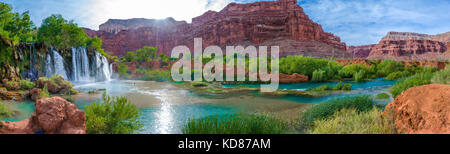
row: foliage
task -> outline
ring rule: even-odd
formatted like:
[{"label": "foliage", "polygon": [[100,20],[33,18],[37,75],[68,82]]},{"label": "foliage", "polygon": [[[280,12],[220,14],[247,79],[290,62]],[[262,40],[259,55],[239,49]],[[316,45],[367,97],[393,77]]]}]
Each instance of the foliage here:
[{"label": "foliage", "polygon": [[303,112],[302,115],[302,119],[301,123],[305,126],[308,127],[312,126],[314,121],[326,119],[334,114],[334,113],[343,109],[353,108],[354,109],[358,112],[362,112],[367,111],[371,109],[376,105],[370,96],[364,95],[360,95],[362,96],[349,97],[339,98],[330,100],[326,102],[318,104],[314,106],[310,109]]},{"label": "foliage", "polygon": [[365,80],[367,76],[366,77],[366,72],[363,70],[362,70],[358,71],[358,72],[354,74],[354,81],[357,82],[361,82],[365,81]]},{"label": "foliage", "polygon": [[39,95],[40,95],[40,98],[49,98],[50,97],[50,93],[48,91],[48,85],[44,85],[44,87],[42,91],[41,91]]},{"label": "foliage", "polygon": [[157,51],[158,49],[154,47],[148,46],[144,46],[144,47],[137,50],[136,51],[136,61],[141,62],[149,62],[154,61],[157,57]]},{"label": "foliage", "polygon": [[127,72],[128,68],[127,65],[123,64],[119,64],[118,67],[119,76],[122,78],[127,78],[129,77],[129,73]]},{"label": "foliage", "polygon": [[78,27],[73,21],[68,21],[58,14],[54,14],[49,17],[43,20],[43,22],[37,34],[38,41],[45,43],[54,47],[58,49],[64,49],[75,46],[86,46],[90,48],[94,49],[105,55],[109,57],[103,49],[101,49],[102,43],[101,39],[97,37],[91,38],[87,35],[83,29]]},{"label": "foliage", "polygon": [[147,70],[144,75],[143,80],[160,81],[170,81],[172,80],[171,73],[170,71],[160,70]]},{"label": "foliage", "polygon": [[295,56],[289,56],[284,58],[280,58],[280,63],[279,68],[281,73],[287,74],[291,74],[296,73],[305,75],[311,78],[313,74],[314,71],[326,67],[328,63],[328,59],[319,58],[319,59],[311,57]]},{"label": "foliage", "polygon": [[386,100],[390,98],[389,94],[385,93],[380,93],[376,95],[376,99],[381,100]]},{"label": "foliage", "polygon": [[369,69],[365,66],[361,64],[352,64],[345,66],[339,71],[339,75],[343,78],[353,78],[354,75],[362,70],[367,70]]},{"label": "foliage", "polygon": [[435,73],[431,80],[432,83],[445,84],[450,84],[450,65],[449,65],[443,70],[439,71]]},{"label": "foliage", "polygon": [[86,119],[86,132],[89,134],[130,134],[135,133],[143,127],[143,123],[140,119],[142,112],[134,105],[130,103],[126,97],[110,97],[103,93],[103,103],[99,102],[95,102],[92,104],[85,107]]},{"label": "foliage", "polygon": [[10,109],[6,106],[5,105],[3,102],[0,102],[0,118],[5,117],[11,117],[13,114],[11,110],[10,112]]},{"label": "foliage", "polygon": [[394,98],[401,94],[403,91],[408,89],[412,87],[428,84],[429,84],[432,82],[430,81],[433,76],[433,73],[431,72],[421,72],[409,77],[400,79],[392,88],[391,93],[392,94]]},{"label": "foliage", "polygon": [[10,41],[14,45],[18,44],[20,42],[29,42],[33,41],[34,37],[34,35],[33,31],[35,28],[34,23],[31,21],[30,16],[28,11],[21,13],[22,14],[12,12],[12,9],[13,10],[11,6],[2,2],[0,2],[0,33],[1,39]]},{"label": "foliage", "polygon": [[30,90],[36,86],[35,83],[31,82],[28,78],[28,80],[21,80],[19,83],[21,91],[22,90]]},{"label": "foliage", "polygon": [[339,82],[339,83],[331,89],[336,90],[341,90],[348,91],[352,90],[352,85],[350,84],[344,84],[343,82]]},{"label": "foliage", "polygon": [[265,114],[233,114],[229,115],[225,115],[219,116],[219,115],[201,118],[199,119],[189,119],[185,125],[183,129],[183,134],[283,134],[288,133],[288,124],[282,120],[278,118]]},{"label": "foliage", "polygon": [[377,66],[378,70],[377,72],[379,76],[384,76],[382,77],[389,75],[391,73],[396,72],[403,71],[404,65],[400,62],[399,62],[392,60],[385,60],[382,62]]},{"label": "foliage", "polygon": [[4,83],[6,84],[4,84],[7,90],[19,90],[20,88],[19,82],[18,82],[13,79],[14,80],[8,81],[10,80],[5,80]]},{"label": "foliage", "polygon": [[312,77],[311,81],[314,82],[320,82],[325,81],[325,71],[321,70],[315,70],[312,75]]},{"label": "foliage", "polygon": [[386,78],[386,80],[396,80],[398,79],[407,77],[411,75],[412,74],[408,71],[396,71],[398,72],[393,72],[389,74]]},{"label": "foliage", "polygon": [[336,113],[328,119],[323,119],[317,120],[313,122],[313,127],[307,131],[307,133],[314,134],[392,134],[396,133],[393,120],[386,118],[382,116],[383,111],[376,108],[368,111],[360,112],[356,109],[351,108],[347,109],[344,108]]},{"label": "foliage", "polygon": [[334,87],[332,87],[328,85],[323,85],[315,88],[311,88],[306,91],[319,91],[336,90],[341,90],[348,91],[352,90],[352,85],[350,84],[345,84],[342,82],[337,83]]},{"label": "foliage", "polygon": [[124,58],[126,62],[134,62],[136,59],[136,54],[133,52],[127,52],[126,56]]},{"label": "foliage", "polygon": [[204,82],[201,82],[195,81],[190,84],[194,87],[201,87],[208,86],[208,83]]}]

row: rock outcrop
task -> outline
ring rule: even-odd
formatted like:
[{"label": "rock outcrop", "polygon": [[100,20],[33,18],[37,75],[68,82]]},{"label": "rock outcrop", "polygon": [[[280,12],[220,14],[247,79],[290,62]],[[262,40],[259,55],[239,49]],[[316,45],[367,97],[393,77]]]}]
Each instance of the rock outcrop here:
[{"label": "rock outcrop", "polygon": [[279,82],[282,83],[295,83],[308,82],[308,76],[302,75],[295,73],[291,75],[281,74],[279,76]]},{"label": "rock outcrop", "polygon": [[450,85],[430,84],[432,85],[427,85],[410,88],[397,97],[394,101],[387,106],[385,114],[393,114],[396,129],[398,133],[413,134],[450,134]]},{"label": "rock outcrop", "polygon": [[39,99],[36,103],[36,108],[32,116],[25,120],[17,122],[10,122],[0,121],[0,134],[33,134],[37,133],[54,134],[86,134],[86,119],[84,111],[79,110],[77,106],[67,101],[60,97],[53,97],[51,98],[47,98]]},{"label": "rock outcrop", "polygon": [[353,46],[348,46],[347,48],[347,52],[352,55],[353,58],[367,58],[370,54],[371,50],[377,45],[375,44],[371,44],[369,45]]},{"label": "rock outcrop", "polygon": [[414,33],[400,32],[390,32],[370,51],[369,59],[384,59],[407,60],[444,60],[450,57],[448,51],[450,39],[450,32],[442,34],[434,35],[430,35]]},{"label": "rock outcrop", "polygon": [[272,46],[276,45],[280,46],[280,56],[295,55],[301,55],[319,57],[349,57],[349,54],[345,52],[346,48],[345,43],[341,42],[340,38],[324,31],[320,25],[310,20],[301,7],[297,4],[297,0],[277,0],[279,1],[259,2],[244,4],[231,3],[219,12],[209,11],[198,17],[192,19],[192,23],[187,23],[183,21],[176,21],[172,18],[168,18],[163,20],[143,19],[115,20],[110,20],[100,26],[99,31],[95,31],[87,29],[84,31],[91,37],[97,36],[103,40],[103,48],[107,51],[116,56],[123,56],[129,51],[134,51],[145,46],[153,46],[157,47],[159,53],[163,52],[169,55],[174,47],[180,45],[186,45],[193,51],[194,38],[203,38],[203,48],[213,45],[221,46],[224,51],[226,46],[231,45],[240,45],[244,46],[251,45],[257,46],[261,45]]}]

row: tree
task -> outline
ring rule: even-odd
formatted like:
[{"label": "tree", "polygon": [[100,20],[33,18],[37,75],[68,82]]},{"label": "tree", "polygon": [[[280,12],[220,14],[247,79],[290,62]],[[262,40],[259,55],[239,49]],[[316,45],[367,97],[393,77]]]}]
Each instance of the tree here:
[{"label": "tree", "polygon": [[149,62],[155,60],[157,57],[157,48],[149,46],[144,46],[143,48],[136,50],[136,60],[140,62]]},{"label": "tree", "polygon": [[61,15],[56,15],[54,14],[49,17],[43,20],[43,22],[39,30],[37,35],[39,41],[45,43],[54,47],[60,49],[68,48],[74,46],[87,46],[89,45],[95,49],[101,50],[101,40],[98,38],[91,38],[85,33],[83,29],[78,27],[73,21],[68,21],[64,19]]},{"label": "tree", "polygon": [[130,134],[135,133],[143,127],[143,123],[140,119],[142,112],[134,105],[130,103],[126,97],[110,97],[103,93],[103,103],[98,102],[94,102],[93,104],[86,106],[86,129],[88,134]]}]

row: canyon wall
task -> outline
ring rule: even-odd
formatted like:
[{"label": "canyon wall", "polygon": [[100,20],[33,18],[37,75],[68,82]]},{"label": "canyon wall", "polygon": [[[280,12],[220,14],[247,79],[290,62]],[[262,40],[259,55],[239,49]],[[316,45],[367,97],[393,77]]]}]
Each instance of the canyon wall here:
[{"label": "canyon wall", "polygon": [[219,12],[209,11],[198,17],[192,19],[192,23],[188,23],[183,21],[176,21],[172,18],[167,18],[163,20],[144,19],[110,20],[100,26],[98,31],[85,29],[86,33],[91,37],[95,36],[100,37],[103,41],[103,48],[107,51],[116,56],[123,56],[129,51],[134,51],[144,46],[154,46],[158,48],[158,52],[163,52],[169,55],[173,48],[178,45],[186,45],[193,51],[194,38],[203,38],[203,48],[213,45],[219,45],[224,51],[226,46],[233,45],[241,45],[246,46],[251,45],[280,46],[280,56],[295,55],[301,55],[319,57],[336,57],[341,58],[350,56],[346,51],[346,44],[341,42],[340,38],[324,31],[320,25],[314,22],[306,15],[301,7],[297,4],[297,0],[277,0],[279,1],[259,2],[244,4],[231,3]]},{"label": "canyon wall", "polygon": [[375,44],[371,44],[369,45],[353,46],[348,46],[347,48],[347,52],[352,55],[353,58],[367,58],[370,54],[371,50],[377,45]]},{"label": "canyon wall", "polygon": [[370,51],[369,59],[384,59],[407,60],[444,60],[450,58],[449,50],[450,46],[450,32],[444,33],[445,34],[431,35],[414,33],[402,32],[390,32]]}]

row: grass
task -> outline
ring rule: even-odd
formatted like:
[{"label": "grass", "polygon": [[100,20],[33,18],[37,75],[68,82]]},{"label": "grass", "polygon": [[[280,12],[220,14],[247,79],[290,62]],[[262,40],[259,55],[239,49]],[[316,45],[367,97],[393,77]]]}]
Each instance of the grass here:
[{"label": "grass", "polygon": [[352,85],[350,84],[345,84],[342,82],[337,83],[335,86],[332,87],[328,85],[323,85],[315,88],[311,88],[306,91],[322,91],[335,90],[339,90],[348,91],[352,90]]},{"label": "grass", "polygon": [[372,108],[374,109],[368,111],[360,112],[356,109],[343,109],[337,112],[332,116],[328,119],[320,119],[313,122],[314,127],[313,127],[306,132],[312,134],[392,134],[396,133],[394,125],[393,120],[386,118],[382,115],[382,111],[376,108]]},{"label": "grass", "polygon": [[338,111],[345,109],[352,108],[358,111],[359,112],[364,112],[370,110],[375,106],[377,106],[371,97],[367,95],[362,95],[360,96],[348,97],[333,99],[326,102],[315,105],[310,109],[303,112],[301,116],[301,120],[300,124],[307,128],[313,126],[313,122],[317,120],[321,120],[326,119],[330,117]]},{"label": "grass", "polygon": [[380,93],[376,95],[376,99],[379,100],[386,100],[390,98],[389,94],[385,93]]},{"label": "grass", "polygon": [[394,98],[401,94],[404,91],[412,87],[429,84],[431,83],[431,78],[433,77],[433,73],[431,72],[421,72],[409,77],[400,79],[392,88],[391,93],[392,94]]},{"label": "grass", "polygon": [[228,115],[218,116],[220,115],[206,117],[197,119],[189,119],[185,125],[182,130],[183,134],[285,134],[289,132],[288,123],[276,117],[271,116],[266,114],[232,114]]},{"label": "grass", "polygon": [[445,69],[435,73],[436,74],[432,77],[431,81],[432,83],[443,84],[450,84],[450,65],[448,65]]}]

